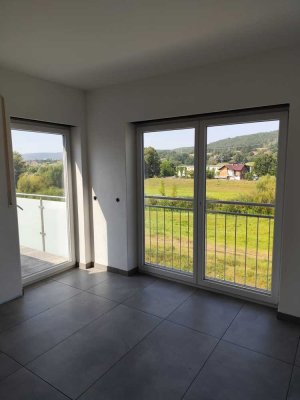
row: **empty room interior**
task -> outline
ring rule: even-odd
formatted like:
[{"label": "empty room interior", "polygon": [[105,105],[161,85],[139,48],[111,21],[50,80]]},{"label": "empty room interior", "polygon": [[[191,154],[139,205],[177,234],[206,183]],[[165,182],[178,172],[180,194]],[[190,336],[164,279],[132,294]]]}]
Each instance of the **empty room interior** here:
[{"label": "empty room interior", "polygon": [[300,400],[300,41],[300,0],[0,0],[0,400],[124,399],[133,400]]}]

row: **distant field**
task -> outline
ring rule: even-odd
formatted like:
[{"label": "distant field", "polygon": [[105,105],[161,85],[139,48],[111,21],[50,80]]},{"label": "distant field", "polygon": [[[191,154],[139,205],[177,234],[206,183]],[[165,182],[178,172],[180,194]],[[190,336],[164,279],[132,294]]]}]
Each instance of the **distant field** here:
[{"label": "distant field", "polygon": [[[271,287],[273,233],[275,220],[267,218],[248,217],[237,215],[208,214],[206,222],[206,276],[209,277],[267,290]],[[177,270],[192,272],[193,268],[193,211],[177,210],[172,211],[154,206],[154,209],[150,207],[145,208],[145,261]],[[236,200],[242,195],[246,195],[255,190],[256,181],[224,181],[211,179],[207,181],[207,197],[215,199],[228,200]],[[145,195],[161,195],[162,181],[164,185],[165,195],[172,197],[193,197],[193,179],[159,178],[145,179]]]},{"label": "distant field", "polygon": [[[229,181],[225,180],[209,179],[207,182],[207,197],[210,198],[226,200],[232,200],[236,199],[241,195],[245,195],[250,193],[255,189],[256,181]],[[151,178],[145,180],[145,195],[161,195],[160,188],[161,190],[162,181],[165,187],[165,196],[173,196],[175,189],[176,193],[176,197],[193,197],[194,187],[193,188],[194,182],[192,179],[172,178]]]}]

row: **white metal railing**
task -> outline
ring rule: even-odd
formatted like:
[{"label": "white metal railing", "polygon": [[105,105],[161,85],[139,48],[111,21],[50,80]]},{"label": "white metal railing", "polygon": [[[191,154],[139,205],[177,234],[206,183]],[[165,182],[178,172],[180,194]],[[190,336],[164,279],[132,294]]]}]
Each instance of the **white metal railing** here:
[{"label": "white metal railing", "polygon": [[[263,203],[232,201],[206,200],[205,219],[205,275],[207,279],[228,282],[244,287],[249,287],[261,291],[270,292],[272,272],[272,258],[274,227],[274,205],[269,203]],[[163,196],[147,196],[144,203],[145,239],[145,263],[187,273],[193,273],[193,199],[182,197],[178,198]]]}]

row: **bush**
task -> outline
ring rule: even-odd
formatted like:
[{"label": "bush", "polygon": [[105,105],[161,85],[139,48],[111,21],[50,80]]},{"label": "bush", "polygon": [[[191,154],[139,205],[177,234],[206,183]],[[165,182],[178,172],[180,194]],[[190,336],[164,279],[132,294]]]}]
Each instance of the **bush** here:
[{"label": "bush", "polygon": [[[268,175],[267,176],[261,177],[256,183],[255,189],[252,193],[245,196],[240,196],[236,201],[248,203],[260,203],[275,204],[276,182],[276,177]],[[274,207],[255,206],[247,205],[242,206],[240,205],[231,204],[207,203],[207,209],[214,210],[230,212],[239,214],[240,213],[247,213],[267,215],[274,215]],[[210,200],[215,200],[211,198]]]},{"label": "bush", "polygon": [[249,172],[245,173],[244,178],[249,181],[250,181],[254,180],[254,176],[253,172]]},{"label": "bush", "polygon": [[34,175],[22,174],[19,178],[17,188],[17,192],[22,193],[34,194],[35,193],[43,193],[42,188],[46,187],[45,186],[45,182],[42,176],[38,175]]},{"label": "bush", "polygon": [[175,165],[168,160],[163,160],[160,165],[160,176],[163,177],[174,176],[176,172]]},{"label": "bush", "polygon": [[206,178],[209,179],[214,179],[215,177],[215,171],[213,170],[207,169],[206,172]]}]

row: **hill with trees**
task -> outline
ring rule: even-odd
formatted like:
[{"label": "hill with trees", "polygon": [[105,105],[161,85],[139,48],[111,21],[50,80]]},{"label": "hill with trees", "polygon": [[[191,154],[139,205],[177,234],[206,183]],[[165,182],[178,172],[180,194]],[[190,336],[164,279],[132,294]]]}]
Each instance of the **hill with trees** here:
[{"label": "hill with trees", "polygon": [[[254,134],[242,135],[232,138],[223,139],[207,144],[207,165],[215,165],[221,163],[246,163],[253,162],[254,166],[253,172],[258,176],[269,175],[276,175],[278,143],[278,131],[271,131],[269,132],[262,132]],[[194,164],[194,147],[183,147],[170,150],[157,150],[151,147],[145,148],[145,167],[146,177],[162,176],[160,177],[173,176],[176,174],[176,169],[180,166],[189,166]],[[246,179],[252,179],[254,175],[248,174]]]},{"label": "hill with trees", "polygon": [[272,131],[268,132],[264,132],[239,136],[232,138],[228,138],[216,141],[208,144],[207,148],[208,152],[218,151],[226,149],[227,150],[242,150],[245,148],[250,148],[253,150],[261,148],[266,148],[270,149],[277,145],[278,141],[278,131]]}]

